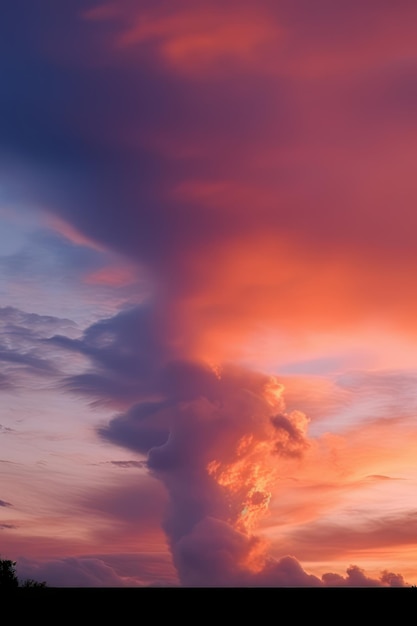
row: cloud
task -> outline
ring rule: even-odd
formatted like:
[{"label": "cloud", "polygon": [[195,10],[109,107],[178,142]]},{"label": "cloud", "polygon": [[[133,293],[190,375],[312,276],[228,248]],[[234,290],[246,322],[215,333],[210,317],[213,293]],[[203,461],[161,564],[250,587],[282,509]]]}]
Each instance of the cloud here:
[{"label": "cloud", "polygon": [[[377,11],[373,2],[330,3],[322,0],[312,9],[311,2],[211,2],[151,3],[125,1],[82,15],[69,8],[46,7],[41,20],[28,1],[24,25],[16,8],[7,9],[4,58],[11,59],[6,78],[7,96],[0,102],[0,157],[10,193],[17,202],[46,207],[60,219],[62,233],[88,256],[107,249],[146,270],[152,288],[146,305],[126,310],[88,326],[81,337],[70,336],[59,328],[34,339],[31,322],[25,331],[7,331],[18,342],[0,353],[6,363],[39,372],[55,364],[48,350],[85,357],[91,363],[90,370],[71,372],[62,381],[62,388],[113,404],[120,412],[97,432],[103,439],[145,456],[147,471],[165,487],[169,501],[163,524],[182,585],[322,585],[320,579],[306,573],[293,555],[273,562],[255,532],[266,513],[279,469],[300,462],[311,448],[304,412],[285,409],[282,386],[274,378],[226,363],[241,358],[247,341],[261,332],[277,331],[301,347],[313,333],[355,336],[378,319],[381,326],[415,338],[416,199],[412,134],[399,113],[413,109],[410,60],[415,54],[415,9],[405,0],[395,10],[384,3]],[[120,580],[100,560],[58,562],[50,566],[61,581],[110,582]],[[123,283],[119,274],[90,266],[85,281]],[[371,580],[356,567],[342,580],[367,585]],[[123,492],[117,502],[128,518],[142,515],[126,506]],[[373,85],[379,94],[396,92],[376,107]],[[357,433],[345,448],[361,453]],[[114,509],[106,495],[96,506]],[[384,574],[384,581],[398,582],[396,575]],[[350,387],[339,380],[339,386],[349,397]],[[337,444],[332,449],[337,466]]]},{"label": "cloud", "polygon": [[8,530],[12,529],[12,530],[17,528],[19,527],[13,524],[4,523],[0,523],[0,529],[3,530]]},{"label": "cloud", "polygon": [[119,575],[108,565],[99,558],[78,558],[72,557],[70,558],[57,559],[46,562],[34,562],[29,559],[22,558],[17,562],[16,571],[19,578],[23,580],[27,578],[46,582],[48,586],[59,587],[116,587],[139,586],[137,579],[130,577],[124,577]]},{"label": "cloud", "polygon": [[159,323],[154,311],[148,306],[143,306],[122,311],[111,318],[100,320],[86,329],[81,339],[72,339],[58,335],[50,338],[51,343],[76,352],[80,352],[91,359],[99,370],[114,375],[118,374],[126,381],[132,384],[134,380],[140,382],[141,378],[146,378],[148,369],[152,375],[153,364],[175,352],[165,344],[163,333],[168,331]]},{"label": "cloud", "polygon": [[378,371],[349,371],[336,377],[336,383],[342,390],[346,390],[355,396],[370,400],[379,404],[388,417],[397,414],[404,417],[409,416],[414,416],[417,405],[417,398],[415,392],[415,386],[417,378],[415,371],[400,371],[380,370]]},{"label": "cloud", "polygon": [[26,312],[10,306],[0,308],[0,328],[2,336],[0,343],[0,363],[3,371],[0,375],[0,384],[4,389],[13,388],[22,384],[22,377],[34,376],[52,380],[64,371],[59,354],[48,345],[45,341],[59,330],[69,336],[73,336],[79,333],[75,323],[68,319]]},{"label": "cloud", "polygon": [[411,426],[417,407],[417,397],[415,391],[416,376],[414,368],[390,370],[381,368],[377,370],[341,369],[337,372],[326,376],[284,376],[280,378],[286,390],[285,395],[287,405],[292,408],[301,410],[309,416],[314,434],[329,432],[343,432],[348,428],[360,428],[366,424],[376,423],[381,420],[393,420]]},{"label": "cloud", "polygon": [[16,563],[16,571],[20,580],[29,579],[46,582],[49,587],[95,587],[99,588],[114,587],[144,587],[155,586],[170,587],[178,584],[168,558],[164,553],[150,553],[110,554],[86,555],[74,557],[45,560],[30,559],[23,557],[19,558]]},{"label": "cloud", "polygon": [[194,527],[191,533],[183,537],[174,548],[174,559],[177,563],[182,576],[182,583],[189,586],[215,587],[219,586],[240,587],[316,587],[321,586],[321,581],[316,577],[306,573],[296,559],[288,556],[276,561],[271,559],[258,571],[253,572],[247,567],[253,558],[256,564],[256,551],[259,546],[259,539],[237,532],[228,524],[216,519],[206,518]]},{"label": "cloud", "polygon": [[160,482],[147,476],[140,475],[134,479],[103,488],[90,489],[81,502],[83,508],[95,512],[126,525],[126,531],[133,534],[157,531],[164,513],[167,500],[166,492]]},{"label": "cloud", "polygon": [[169,337],[169,321],[158,320],[158,312],[147,304],[146,305],[125,310],[110,318],[100,320],[86,329],[81,339],[71,339],[65,336],[57,335],[49,339],[49,344],[61,349],[84,355],[93,363],[92,369],[81,374],[75,374],[63,380],[63,386],[69,390],[94,396],[99,400],[129,403],[145,396],[152,396],[163,387],[164,381],[157,378],[162,376],[163,367],[178,353],[178,349],[169,344],[173,341]]},{"label": "cloud", "polygon": [[109,461],[111,464],[124,469],[134,468],[138,468],[139,469],[143,468],[145,464],[144,461]]},{"label": "cloud", "polygon": [[307,420],[303,414],[294,412],[292,420],[283,415],[274,416],[271,421],[275,429],[280,432],[280,438],[276,444],[276,452],[293,457],[297,457],[301,456],[309,444],[306,440],[305,435],[305,429],[307,422]]},{"label": "cloud", "polygon": [[295,557],[286,556],[276,560],[269,558],[257,572],[242,568],[242,564],[254,558],[252,552],[256,552],[258,540],[236,532],[228,525],[213,519],[206,519],[196,526],[191,533],[182,539],[175,548],[174,557],[179,562],[184,584],[199,587],[215,587],[219,586],[240,587],[297,587],[404,587],[406,583],[401,575],[386,571],[382,572],[378,579],[367,576],[364,570],[356,566],[349,566],[346,577],[332,573],[325,573],[321,578],[307,573]]},{"label": "cloud", "polygon": [[401,575],[390,572],[386,570],[381,573],[379,579],[375,579],[368,577],[362,569],[356,566],[351,566],[346,570],[347,576],[345,577],[336,574],[328,573],[324,574],[322,578],[325,585],[329,587],[402,587],[406,586],[404,579]]},{"label": "cloud", "polygon": [[[215,12],[203,6],[194,7],[189,3],[181,3],[175,12],[169,11],[169,5],[165,3],[164,16],[158,14],[148,8],[146,18],[141,20],[137,12],[127,3],[119,5],[119,14],[120,22],[124,22],[122,31],[116,39],[116,46],[122,48],[132,48],[149,45],[155,47],[163,58],[178,71],[195,74],[210,72],[213,67],[220,72],[222,63],[234,62],[250,64],[254,59],[261,57],[261,52],[277,35],[276,25],[269,20],[265,11],[251,7],[250,3],[245,2],[227,6],[217,4]],[[236,22],[233,18],[237,11],[240,19]]]},{"label": "cloud", "polygon": [[12,504],[6,501],[2,500],[0,500],[0,507],[8,507],[12,506]]},{"label": "cloud", "polygon": [[[153,334],[158,328],[151,316],[151,308],[129,310],[93,325],[77,340],[55,336],[51,340],[52,344],[83,354],[91,359],[93,367],[89,375],[79,374],[78,381],[86,381],[83,376],[107,377],[108,385],[93,389],[79,386],[85,392],[119,401],[111,381],[123,381],[135,401],[130,406],[126,395],[127,410],[99,427],[98,434],[105,440],[142,455],[145,460],[137,462],[164,486],[165,496],[159,501],[151,490],[141,498],[138,484],[106,493],[88,496],[93,509],[100,510],[131,529],[142,527],[147,518],[143,505],[152,511],[151,525],[162,522],[181,584],[195,586],[320,586],[337,580],[330,576],[322,580],[305,572],[296,557],[271,558],[267,544],[256,533],[256,529],[268,514],[269,504],[278,474],[289,464],[298,462],[309,452],[312,442],[307,436],[308,419],[298,410],[286,411],[283,396],[284,388],[275,378],[232,365],[212,366],[204,362],[177,358],[178,351],[159,343]],[[351,577],[342,584],[364,583],[376,586],[383,583],[378,579]],[[315,540],[311,536],[303,547],[306,555]],[[291,547],[292,537],[287,541],[287,549]],[[313,456],[318,453],[313,445]],[[155,510],[152,503],[159,502]]]},{"label": "cloud", "polygon": [[[6,375],[7,374],[0,373],[0,390],[5,390],[9,389],[13,387],[13,383],[11,377]],[[0,433],[1,431],[1,426],[0,428]]]},{"label": "cloud", "polygon": [[15,308],[15,307],[8,306],[0,308],[0,319],[3,330],[9,334],[15,333],[23,338],[26,337],[34,337],[45,338],[54,334],[59,330],[61,331],[65,330],[68,334],[73,333],[79,333],[75,323],[69,319],[64,319],[46,315],[39,315],[35,313],[28,313]]},{"label": "cloud", "polygon": [[[263,585],[265,581],[252,576],[250,566],[253,551],[260,550],[255,559],[261,562],[266,558],[261,540],[251,534],[260,519],[266,514],[280,457],[299,458],[306,447],[305,417],[298,413],[286,414],[282,396],[282,388],[273,378],[233,367],[224,367],[218,375],[201,364],[175,362],[155,379],[163,384],[159,387],[160,402],[138,404],[125,414],[115,417],[106,428],[100,428],[100,435],[117,444],[147,455],[147,469],[165,485],[169,500],[163,523],[172,551],[173,559],[182,584],[195,586]],[[288,574],[288,584],[296,584],[302,579]],[[305,581],[317,580],[304,573]],[[280,584],[281,579],[276,572],[275,583]]]},{"label": "cloud", "polygon": [[289,544],[293,550],[300,550],[306,558],[314,558],[320,554],[322,558],[329,558],[344,555],[362,550],[376,550],[393,548],[398,551],[407,546],[411,550],[415,544],[415,536],[417,520],[417,515],[414,509],[400,514],[374,515],[373,519],[368,511],[368,518],[365,522],[361,520],[351,524],[317,522],[299,526],[292,534]]},{"label": "cloud", "polygon": [[371,475],[366,477],[368,478],[368,479],[376,481],[380,481],[397,480],[401,480],[401,478],[397,478],[381,475]]},{"label": "cloud", "polygon": [[[376,11],[372,3],[330,8],[324,2],[314,16],[305,2],[275,4],[239,2],[239,24],[234,11],[217,2],[210,6],[181,3],[174,9],[165,2],[160,11],[146,3],[121,2],[109,22],[82,20],[68,10],[63,35],[52,43],[47,24],[63,29],[62,19],[52,7],[44,14],[44,45],[60,66],[40,65],[35,54],[23,45],[13,70],[18,77],[22,67],[45,88],[31,91],[27,81],[13,80],[2,118],[7,120],[2,151],[19,154],[22,160],[48,162],[47,182],[40,175],[29,191],[87,238],[145,265],[157,282],[162,305],[195,336],[186,340],[229,351],[235,335],[236,350],[243,334],[253,332],[259,323],[279,323],[297,333],[303,325],[322,329],[335,324],[346,329],[377,316],[410,333],[416,304],[411,296],[415,257],[410,210],[415,192],[406,159],[396,157],[410,153],[409,135],[399,132],[397,112],[386,110],[376,123],[373,104],[359,106],[370,73],[376,72],[383,91],[392,94],[392,62],[402,64],[416,44],[408,28],[400,38],[401,27],[411,23],[416,11],[406,2],[395,13],[387,5]],[[74,58],[73,46],[66,51],[69,36],[79,41],[81,55]],[[404,219],[395,219],[390,206],[398,206]],[[405,106],[411,99],[405,85],[401,98]],[[22,133],[22,118],[31,127],[32,133]],[[113,43],[124,38],[125,48],[116,50]],[[340,79],[340,67],[346,67],[347,75]],[[72,100],[71,112],[65,113],[67,101]],[[161,63],[161,55],[172,64]],[[396,280],[401,267],[401,284]]]}]

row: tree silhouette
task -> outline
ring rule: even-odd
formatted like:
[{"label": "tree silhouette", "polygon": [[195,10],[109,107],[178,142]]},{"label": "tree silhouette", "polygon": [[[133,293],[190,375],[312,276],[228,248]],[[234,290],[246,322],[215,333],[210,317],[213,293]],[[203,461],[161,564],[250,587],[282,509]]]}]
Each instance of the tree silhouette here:
[{"label": "tree silhouette", "polygon": [[15,570],[16,562],[5,559],[0,559],[0,590],[11,590],[19,587],[26,588],[42,588],[46,587],[46,582],[38,582],[32,579],[25,579],[20,584]]},{"label": "tree silhouette", "polygon": [[15,571],[15,567],[16,563],[10,560],[4,560],[0,559],[0,589],[13,589],[19,587],[19,582]]},{"label": "tree silhouette", "polygon": [[20,587],[25,588],[45,588],[46,586],[46,582],[39,582],[32,579],[24,579],[20,586]]}]

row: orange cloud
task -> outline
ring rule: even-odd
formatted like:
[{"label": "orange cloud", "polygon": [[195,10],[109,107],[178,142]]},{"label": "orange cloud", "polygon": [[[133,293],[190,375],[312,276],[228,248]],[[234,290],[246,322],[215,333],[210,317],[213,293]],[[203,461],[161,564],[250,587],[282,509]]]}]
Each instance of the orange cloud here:
[{"label": "orange cloud", "polygon": [[[177,246],[175,226],[169,238],[172,254],[163,249],[156,274],[166,305],[178,324],[178,339],[194,355],[220,360],[237,356],[246,342],[256,336],[279,331],[304,345],[312,335],[327,332],[337,338],[363,335],[376,324],[384,335],[415,335],[416,297],[413,283],[417,264],[414,241],[416,185],[413,172],[414,150],[409,114],[410,80],[405,61],[416,47],[411,26],[416,10],[406,2],[377,11],[372,3],[326,6],[313,11],[307,2],[286,3],[254,2],[225,3],[183,2],[139,7],[133,2],[106,3],[88,16],[114,20],[110,37],[117,39],[118,50],[109,43],[114,61],[124,67],[147,65],[161,71],[160,60],[164,61],[163,77],[172,80],[172,105],[143,128],[136,118],[105,125],[123,146],[150,150],[170,165],[173,178],[158,174],[158,200],[166,209],[160,221],[175,213],[179,231],[189,230]],[[230,59],[239,64],[230,72]],[[134,218],[128,229],[134,231]]]},{"label": "orange cloud", "polygon": [[162,13],[159,9],[132,11],[126,6],[129,23],[117,39],[117,46],[124,48],[149,43],[156,45],[165,60],[177,70],[195,75],[202,71],[208,72],[214,67],[218,70],[221,63],[230,59],[251,64],[256,60],[261,61],[263,51],[269,42],[281,39],[282,33],[277,24],[272,22],[261,6],[254,7],[247,3],[232,6],[220,4],[209,7],[192,3],[182,3],[173,11],[171,7]]},{"label": "orange cloud", "polygon": [[[372,327],[376,321],[380,337],[394,333],[415,336],[415,318],[417,303],[412,287],[414,279],[414,268],[403,265],[399,279],[399,267],[381,267],[380,259],[376,258],[365,266],[361,266],[360,250],[355,258],[346,250],[335,251],[329,256],[276,235],[271,236],[267,232],[232,242],[218,243],[217,247],[202,251],[198,258],[184,259],[192,293],[174,303],[179,326],[183,326],[195,355],[214,360],[240,357],[251,337],[278,331],[302,345],[307,345],[311,335],[317,333],[323,336],[321,350],[325,349],[324,336],[328,335],[327,344],[332,348],[331,335],[339,338],[353,334],[369,342],[374,333]],[[366,334],[369,327],[372,334]],[[279,351],[279,341],[275,346]]]}]

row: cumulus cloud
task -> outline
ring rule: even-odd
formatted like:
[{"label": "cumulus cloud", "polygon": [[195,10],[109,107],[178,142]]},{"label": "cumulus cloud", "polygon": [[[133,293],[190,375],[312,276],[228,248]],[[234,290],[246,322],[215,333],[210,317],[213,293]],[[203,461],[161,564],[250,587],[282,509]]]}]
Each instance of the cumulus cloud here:
[{"label": "cumulus cloud", "polygon": [[[112,381],[123,377],[138,399],[127,411],[114,417],[108,425],[101,426],[97,432],[106,440],[143,455],[147,470],[164,485],[168,498],[162,521],[182,584],[252,584],[250,564],[254,552],[259,552],[255,560],[262,562],[266,557],[262,541],[252,533],[260,519],[267,514],[272,486],[281,463],[301,458],[308,448],[307,431],[308,419],[299,411],[286,412],[282,395],[283,388],[274,377],[230,365],[217,369],[204,362],[172,357],[175,352],[154,341],[147,309],[131,311],[95,325],[86,331],[81,339],[75,341],[54,337],[52,341],[90,356],[98,372],[102,372]],[[222,555],[230,542],[229,567],[222,563]],[[204,559],[218,552],[217,563],[205,564]],[[197,556],[200,564],[196,569],[190,566]],[[103,393],[112,394],[112,388],[110,384]],[[116,499],[120,508],[121,492]],[[100,506],[109,502],[107,495]]]},{"label": "cumulus cloud", "polygon": [[[191,586],[214,587],[222,586],[233,587],[291,587],[295,588],[306,587],[402,587],[406,586],[403,576],[384,570],[378,579],[366,575],[365,571],[357,566],[350,566],[346,571],[346,576],[333,573],[325,573],[321,578],[307,573],[297,559],[291,556],[286,556],[279,559],[265,558],[262,567],[259,567],[259,539],[239,533],[226,524],[217,520],[208,518],[196,525],[191,533],[183,538],[175,547],[174,556],[181,572],[183,584]],[[254,571],[246,566],[251,563],[255,565]]]},{"label": "cumulus cloud", "polygon": [[171,349],[164,336],[168,330],[158,320],[152,309],[148,305],[125,310],[110,318],[100,320],[86,329],[80,339],[72,339],[66,336],[56,335],[49,339],[49,343],[60,348],[84,355],[92,361],[94,367],[91,371],[71,376],[65,381],[65,385],[72,390],[103,398],[124,399],[128,401],[139,397],[144,393],[151,394],[155,391],[152,387],[155,377],[155,371],[175,354],[175,350]]},{"label": "cumulus cloud", "polygon": [[[155,493],[143,491],[143,499],[138,485],[90,498],[91,506],[140,527],[146,517],[145,510],[153,511],[150,520],[162,522],[181,584],[188,586],[286,586],[387,585],[401,581],[395,575],[379,580],[358,575],[358,568],[348,572],[347,578],[329,574],[321,579],[306,572],[294,555],[273,560],[269,555],[267,543],[256,534],[259,523],[268,515],[273,486],[283,464],[300,462],[311,446],[307,433],[308,420],[302,412],[285,410],[284,389],[275,377],[228,364],[217,367],[205,362],[180,357],[180,351],[161,342],[149,306],[143,310],[133,309],[89,327],[80,339],[73,340],[56,336],[51,339],[52,343],[90,357],[93,367],[90,374],[77,376],[80,383],[84,376],[104,376],[109,382],[106,388],[97,385],[94,391],[96,397],[108,396],[117,402],[119,393],[111,383],[123,381],[135,401],[126,410],[98,428],[98,434],[107,441],[137,453],[144,458],[134,464],[143,467],[164,486],[164,498],[155,500]],[[79,389],[91,394],[92,389],[81,384]]]},{"label": "cumulus cloud", "polygon": [[[181,362],[175,361],[156,373],[151,388],[159,393],[159,401],[138,403],[126,413],[115,417],[107,427],[102,427],[99,432],[106,439],[147,456],[146,465],[150,473],[164,483],[169,499],[163,525],[171,547],[174,562],[182,584],[194,586],[266,585],[272,565],[260,575],[251,573],[253,564],[263,563],[267,557],[263,542],[252,533],[260,518],[267,514],[272,484],[276,477],[281,458],[300,458],[308,446],[306,436],[307,419],[300,413],[286,413],[282,395],[283,389],[274,378],[235,367],[223,367],[219,373],[202,363]],[[284,574],[285,563],[274,569],[275,584],[297,585],[301,582],[319,584],[314,577],[309,577],[299,566]]]},{"label": "cumulus cloud", "polygon": [[402,575],[393,573],[386,570],[382,572],[378,579],[372,578],[366,575],[365,571],[357,566],[350,566],[346,571],[346,577],[337,574],[327,573],[322,576],[322,579],[325,585],[331,587],[404,587],[406,584]]},{"label": "cumulus cloud", "polygon": [[19,579],[23,580],[27,578],[46,582],[49,587],[95,587],[99,588],[144,587],[157,586],[166,587],[177,586],[178,582],[168,556],[164,553],[144,552],[146,553],[118,553],[91,555],[83,555],[75,557],[39,560],[20,557],[16,562],[16,571]]},{"label": "cumulus cloud", "polygon": [[16,570],[19,579],[32,579],[40,581],[45,581],[49,586],[56,587],[115,587],[140,586],[137,579],[133,577],[126,577],[118,575],[112,567],[108,565],[102,560],[98,558],[78,558],[74,557],[61,559],[57,559],[45,562],[37,562],[22,557],[17,563]]}]

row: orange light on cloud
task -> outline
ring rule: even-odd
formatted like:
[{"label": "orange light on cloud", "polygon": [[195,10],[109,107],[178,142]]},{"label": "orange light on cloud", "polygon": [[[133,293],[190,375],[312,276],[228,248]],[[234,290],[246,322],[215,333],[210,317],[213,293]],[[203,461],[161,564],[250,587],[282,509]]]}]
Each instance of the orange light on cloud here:
[{"label": "orange light on cloud", "polygon": [[201,7],[190,5],[183,10],[169,11],[162,14],[152,9],[130,17],[135,25],[127,27],[117,40],[117,45],[122,48],[135,46],[142,43],[151,42],[159,47],[164,58],[178,71],[196,73],[202,70],[210,71],[211,66],[230,58],[249,63],[260,58],[266,43],[282,37],[282,33],[263,11],[246,5],[240,5],[238,20],[235,9],[222,4],[208,11]]},{"label": "orange light on cloud", "polygon": [[[301,413],[296,411],[284,415],[288,429],[275,427],[273,420],[265,424],[262,439],[252,432],[244,435],[236,442],[233,462],[223,462],[213,459],[207,464],[207,471],[225,491],[225,495],[229,502],[230,512],[229,522],[239,531],[248,534],[252,533],[258,526],[263,517],[268,514],[270,500],[280,464],[278,457],[299,457],[306,443],[300,440],[306,435],[308,419]],[[278,415],[285,411],[283,396],[284,387],[272,376],[264,388],[264,396],[272,411]]]},{"label": "orange light on cloud", "polygon": [[[349,259],[333,258],[331,263],[326,259],[283,241],[264,236],[257,239],[219,246],[215,251],[216,258],[205,256],[195,259],[191,270],[195,276],[192,295],[177,303],[179,320],[184,319],[188,337],[194,338],[197,356],[214,360],[234,358],[246,346],[251,337],[258,333],[280,331],[294,335],[298,343],[312,331],[326,333],[340,333],[366,323],[376,314],[382,319],[386,317],[392,322],[393,312],[397,314],[403,330],[411,331],[413,324],[413,308],[407,312],[406,305],[411,305],[409,293],[398,293],[398,300],[386,302],[385,309],[377,301],[386,293],[387,275],[381,276],[378,283],[358,267],[350,267]],[[202,280],[201,290],[196,282]]]}]

